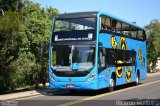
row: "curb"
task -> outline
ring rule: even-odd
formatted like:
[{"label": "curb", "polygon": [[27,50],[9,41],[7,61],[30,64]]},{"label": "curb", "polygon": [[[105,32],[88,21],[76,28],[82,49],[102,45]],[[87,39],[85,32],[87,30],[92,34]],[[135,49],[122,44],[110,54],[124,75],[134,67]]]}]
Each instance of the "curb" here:
[{"label": "curb", "polygon": [[[23,98],[21,99],[34,96],[42,95],[45,93],[40,92],[35,91],[37,90],[31,90],[29,91],[20,92],[14,93],[4,94],[0,95],[0,102],[3,101],[13,100],[18,99],[20,99]],[[49,83],[46,83],[46,87],[49,87]],[[41,87],[44,85],[40,84],[38,85]]]},{"label": "curb", "polygon": [[42,94],[38,93],[35,93],[37,94],[33,94],[24,96],[15,97],[6,99],[1,99],[0,101],[7,101],[12,100],[21,99],[29,97],[32,97],[37,96]]},{"label": "curb", "polygon": [[30,95],[21,97],[15,98],[13,99],[23,99],[24,98],[37,96],[42,94],[33,94],[35,95]]},{"label": "curb", "polygon": [[[34,96],[38,96],[38,95],[45,95],[45,94],[52,93],[52,92],[56,92],[57,90],[52,90],[51,92],[45,92],[43,93],[43,92],[35,92],[34,90],[33,92],[30,93],[28,95],[27,94],[23,96],[23,93],[22,96],[19,96],[19,97],[10,97],[10,98],[1,99],[4,97],[0,98],[0,102],[2,102],[2,101],[10,101],[11,100],[23,99],[23,98],[27,98],[27,97],[34,97]],[[8,96],[9,97],[9,95]],[[25,94],[25,93],[24,93]],[[12,94],[11,94],[12,95]],[[1,96],[1,95],[0,96]],[[2,95],[3,96],[3,95]],[[7,95],[6,95],[7,96]]]},{"label": "curb", "polygon": [[21,99],[29,97],[32,97],[37,96],[42,94],[35,94],[33,95],[29,95],[21,97],[20,97],[9,99],[2,100],[2,101],[6,101],[13,100]]}]

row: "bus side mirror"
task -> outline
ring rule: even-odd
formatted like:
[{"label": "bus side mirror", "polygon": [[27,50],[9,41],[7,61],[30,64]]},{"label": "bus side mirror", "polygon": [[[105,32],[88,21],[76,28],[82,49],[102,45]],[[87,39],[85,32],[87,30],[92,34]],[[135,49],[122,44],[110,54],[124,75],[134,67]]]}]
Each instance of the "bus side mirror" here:
[{"label": "bus side mirror", "polygon": [[99,51],[101,52],[103,56],[106,56],[106,49],[101,47],[99,47]]},{"label": "bus side mirror", "polygon": [[107,55],[106,54],[106,52],[105,48],[103,48],[102,42],[100,42],[98,43],[99,49],[99,51],[101,51],[103,56]]},{"label": "bus side mirror", "polygon": [[105,56],[106,56],[106,52],[105,48],[102,48],[102,55]]}]

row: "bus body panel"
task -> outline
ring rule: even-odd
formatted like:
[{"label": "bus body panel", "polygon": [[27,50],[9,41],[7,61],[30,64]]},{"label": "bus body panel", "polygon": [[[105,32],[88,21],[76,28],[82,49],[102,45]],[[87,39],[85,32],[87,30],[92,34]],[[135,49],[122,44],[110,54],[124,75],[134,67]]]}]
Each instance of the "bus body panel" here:
[{"label": "bus body panel", "polygon": [[[83,77],[58,77],[53,74],[55,73],[49,73],[50,88],[55,89],[69,89],[71,88],[67,88],[66,84],[67,85],[69,84],[74,85],[74,88],[71,89],[88,89],[96,90],[97,88],[97,74],[95,77],[92,81],[87,81],[87,80],[91,74],[92,75],[95,71],[95,69],[93,69],[87,76]],[[49,68],[50,71],[49,72],[53,71],[51,70],[53,69]]]},{"label": "bus body panel", "polygon": [[[116,77],[116,85],[120,85],[132,82],[135,82],[136,80],[137,70],[141,71],[140,72],[140,78],[141,80],[146,78],[146,41],[144,41],[144,42],[128,38],[125,38],[126,42],[126,46],[127,46],[126,50],[135,50],[136,52],[136,64],[135,66],[131,66],[132,68],[132,72],[131,81],[129,82],[127,82],[126,77],[126,71],[130,69],[130,66],[122,66],[123,68],[123,73],[121,78]],[[100,33],[99,36],[99,42],[101,42],[103,46],[103,48],[112,48],[112,37],[115,37],[115,39],[117,43],[117,49],[121,49],[120,41],[122,37],[117,35],[104,33]],[[112,73],[115,72],[116,74],[116,66],[114,67],[110,67],[106,69],[100,73],[99,74],[100,77],[103,77],[98,79],[100,83],[99,85],[100,87],[98,88],[109,87],[109,84],[106,84],[105,86],[105,82],[109,83],[109,79],[110,79]],[[106,73],[107,71],[107,75],[106,77]],[[108,73],[109,71],[109,75],[108,77]],[[142,58],[144,59],[141,59]],[[103,85],[100,85],[101,84]]]},{"label": "bus body panel", "polygon": [[[66,82],[60,81],[61,82],[55,81],[50,77],[49,79],[50,87],[51,89],[55,89],[59,90],[64,89],[83,89],[96,90],[97,88],[97,79],[95,79],[89,82],[85,81],[70,81]],[[68,88],[67,85],[72,85],[75,87],[71,88]]]},{"label": "bus body panel", "polygon": [[[133,26],[143,29],[143,28],[140,27],[132,23],[126,21],[117,17],[111,15],[107,13],[101,12],[100,11],[97,15],[97,20],[96,39],[95,54],[95,66],[89,74],[83,77],[59,77],[55,75],[51,67],[51,61],[52,55],[51,57],[52,52],[51,50],[53,41],[52,39],[52,35],[54,27],[54,19],[53,19],[51,35],[49,54],[49,69],[48,67],[49,73],[49,78],[50,88],[53,89],[82,89],[82,90],[86,89],[95,90],[104,88],[109,87],[110,79],[112,74],[115,73],[118,66],[111,66],[104,69],[99,72],[98,67],[98,60],[99,46],[99,42],[103,43],[102,44],[102,48],[106,48],[112,49],[112,37],[114,37],[115,38],[117,43],[117,48],[115,49],[122,49],[121,46],[121,40],[122,36],[116,35],[117,34],[100,33],[100,17],[101,15],[105,15],[123,22],[128,23]],[[121,78],[120,76],[119,78],[117,74],[116,77],[116,85],[120,85],[129,83],[137,81],[136,80],[137,73],[139,70],[140,74],[140,78],[141,80],[146,78],[147,67],[146,60],[146,41],[140,41],[133,39],[131,39],[127,37],[122,37],[126,40],[126,50],[134,50],[136,53],[136,64],[132,66],[122,66],[123,70]],[[87,81],[87,80],[93,73],[97,73],[96,74],[95,78],[91,81]],[[130,72],[131,76],[128,80],[126,77],[126,72]],[[74,85],[74,88],[67,88],[66,86],[70,84],[70,85]]]}]

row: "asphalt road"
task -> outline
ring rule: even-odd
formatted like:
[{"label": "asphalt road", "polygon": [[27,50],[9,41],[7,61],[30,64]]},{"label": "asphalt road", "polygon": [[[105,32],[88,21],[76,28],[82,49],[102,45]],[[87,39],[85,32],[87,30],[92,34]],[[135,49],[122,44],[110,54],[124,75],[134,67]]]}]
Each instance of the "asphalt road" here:
[{"label": "asphalt road", "polygon": [[78,91],[74,92],[64,91],[59,91],[53,92],[46,94],[34,97],[26,98],[22,100],[18,100],[18,106],[62,106],[71,106],[69,105],[76,106],[102,106],[123,105],[146,105],[150,106],[151,105],[155,106],[160,106],[160,75],[156,75],[156,76],[147,77],[147,78],[139,83],[142,83],[138,86],[134,86],[133,84],[125,85],[117,87],[115,91],[110,93],[107,89],[100,90],[96,91]]}]

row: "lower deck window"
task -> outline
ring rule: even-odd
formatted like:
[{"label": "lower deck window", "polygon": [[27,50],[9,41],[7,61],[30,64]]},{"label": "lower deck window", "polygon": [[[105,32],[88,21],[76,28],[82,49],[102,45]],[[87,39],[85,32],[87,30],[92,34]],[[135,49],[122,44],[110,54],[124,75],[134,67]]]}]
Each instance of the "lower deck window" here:
[{"label": "lower deck window", "polygon": [[108,65],[112,65],[125,66],[130,66],[135,65],[136,56],[136,52],[133,50],[126,50],[112,49],[106,49],[106,62]]}]

